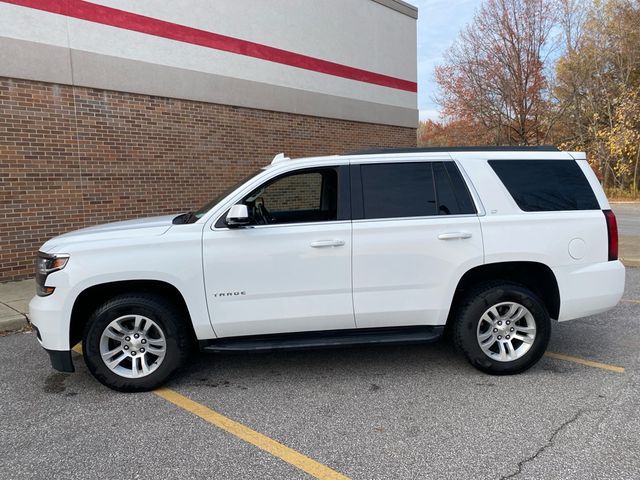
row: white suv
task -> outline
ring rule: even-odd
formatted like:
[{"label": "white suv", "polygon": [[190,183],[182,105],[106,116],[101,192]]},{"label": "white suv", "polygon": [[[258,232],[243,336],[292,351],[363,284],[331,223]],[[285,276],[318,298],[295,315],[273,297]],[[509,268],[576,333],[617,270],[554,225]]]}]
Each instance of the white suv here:
[{"label": "white suv", "polygon": [[490,374],[516,374],[536,364],[548,344],[551,319],[564,321],[602,312],[616,305],[624,292],[625,272],[617,257],[617,230],[615,216],[583,153],[563,152],[551,147],[515,148],[383,150],[291,161],[283,156],[195,212],[115,223],[83,229],[51,239],[42,246],[37,258],[37,294],[30,303],[30,318],[55,370],[73,372],[70,348],[82,340],[84,360],[92,374],[105,385],[121,391],[149,390],[162,384],[198,346],[205,351],[256,351],[355,344],[392,344],[434,341],[450,326],[455,343],[475,367]]}]

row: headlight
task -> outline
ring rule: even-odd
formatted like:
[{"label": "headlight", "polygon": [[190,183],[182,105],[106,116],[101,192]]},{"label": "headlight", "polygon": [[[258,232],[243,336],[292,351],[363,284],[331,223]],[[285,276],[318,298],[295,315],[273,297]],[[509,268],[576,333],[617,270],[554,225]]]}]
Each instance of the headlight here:
[{"label": "headlight", "polygon": [[65,254],[46,254],[39,251],[36,260],[36,283],[37,287],[36,292],[38,296],[47,296],[53,293],[55,287],[46,287],[45,284],[47,278],[50,273],[63,269],[66,265],[69,259],[69,255]]}]

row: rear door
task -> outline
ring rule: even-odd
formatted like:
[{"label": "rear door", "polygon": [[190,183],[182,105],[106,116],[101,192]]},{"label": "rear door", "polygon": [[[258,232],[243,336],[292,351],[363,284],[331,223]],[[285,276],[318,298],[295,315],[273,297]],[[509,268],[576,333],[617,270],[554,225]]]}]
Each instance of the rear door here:
[{"label": "rear door", "polygon": [[353,295],[356,324],[360,328],[411,325],[439,325],[445,323],[455,287],[463,273],[483,262],[483,245],[477,209],[456,163],[446,158],[431,161],[387,162],[373,161],[352,166],[353,256]]}]

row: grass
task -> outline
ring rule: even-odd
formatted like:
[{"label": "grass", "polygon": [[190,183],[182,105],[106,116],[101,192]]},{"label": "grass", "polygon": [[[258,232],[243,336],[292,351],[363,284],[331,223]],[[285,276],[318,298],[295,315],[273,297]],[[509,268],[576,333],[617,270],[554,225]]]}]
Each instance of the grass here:
[{"label": "grass", "polygon": [[610,202],[640,202],[640,192],[631,192],[633,191],[617,188],[606,188],[605,192]]}]

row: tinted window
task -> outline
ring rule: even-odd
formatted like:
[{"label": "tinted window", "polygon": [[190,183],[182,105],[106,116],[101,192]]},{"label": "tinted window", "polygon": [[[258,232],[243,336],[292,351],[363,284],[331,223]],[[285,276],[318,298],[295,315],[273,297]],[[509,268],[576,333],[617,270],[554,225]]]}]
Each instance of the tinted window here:
[{"label": "tinted window", "polygon": [[476,210],[470,196],[467,186],[461,176],[456,165],[452,162],[434,162],[432,166],[435,180],[438,214],[442,215],[455,214],[475,214]]},{"label": "tinted window", "polygon": [[499,161],[489,161],[489,163],[521,209],[527,211],[591,210],[600,208],[596,198],[583,172],[575,161],[559,160],[501,160]]},{"label": "tinted window", "polygon": [[433,177],[430,163],[393,163],[391,164],[365,164],[361,166],[361,172],[364,206],[364,218],[383,218],[421,216],[429,216],[437,214]]},{"label": "tinted window", "polygon": [[468,189],[457,168],[452,162],[416,162],[412,163],[366,164],[361,165],[361,172],[364,208],[364,218],[387,218],[476,213]]}]

